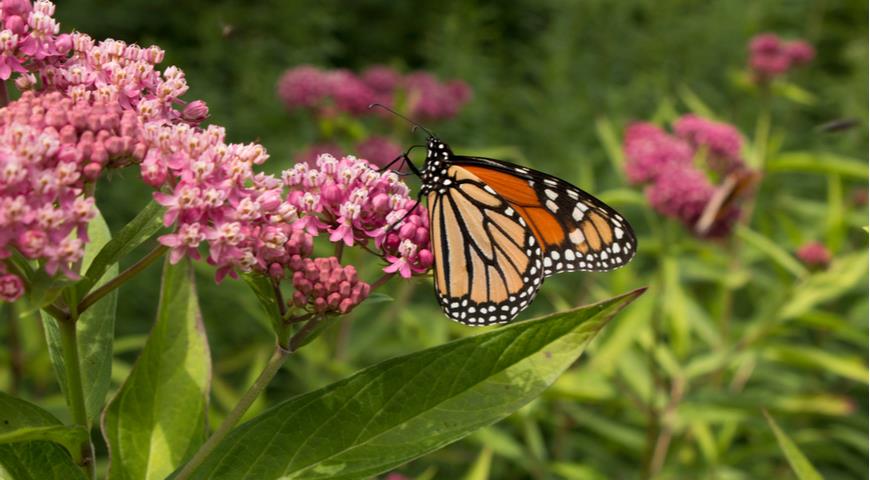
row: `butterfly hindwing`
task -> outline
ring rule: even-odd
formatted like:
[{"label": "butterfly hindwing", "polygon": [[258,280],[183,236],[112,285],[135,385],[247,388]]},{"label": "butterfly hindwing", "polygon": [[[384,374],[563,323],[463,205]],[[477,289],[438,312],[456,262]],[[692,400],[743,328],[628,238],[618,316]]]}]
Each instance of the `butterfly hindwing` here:
[{"label": "butterfly hindwing", "polygon": [[621,215],[595,197],[559,178],[538,171],[501,161],[478,157],[452,156],[452,164],[463,167],[493,189],[519,213],[526,221],[542,248],[542,262],[545,277],[561,272],[574,271],[607,271],[623,266],[634,256],[637,244],[635,236],[630,226]]},{"label": "butterfly hindwing", "polygon": [[443,311],[452,319],[468,325],[485,325],[508,322],[530,303],[536,294],[543,278],[543,260],[537,238],[532,233],[523,217],[491,187],[463,167],[454,165],[444,168],[441,186],[430,190],[427,196],[432,247],[434,256],[435,290]]}]

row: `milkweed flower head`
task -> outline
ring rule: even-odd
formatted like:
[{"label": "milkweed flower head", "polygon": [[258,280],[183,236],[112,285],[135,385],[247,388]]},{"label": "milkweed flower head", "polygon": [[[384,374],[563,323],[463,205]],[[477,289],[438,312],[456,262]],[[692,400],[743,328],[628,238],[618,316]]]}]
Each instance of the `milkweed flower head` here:
[{"label": "milkweed flower head", "polygon": [[[87,240],[87,223],[97,215],[93,197],[86,192],[85,184],[94,182],[104,170],[144,161],[153,145],[144,135],[144,127],[185,120],[175,105],[186,105],[178,97],[188,91],[183,72],[172,66],[160,73],[154,66],[163,59],[163,51],[157,47],[145,48],[110,39],[98,42],[81,33],[60,33],[60,25],[53,19],[55,5],[48,1],[4,0],[0,7],[0,80],[12,79],[21,96],[0,110],[0,258],[9,257],[13,248],[29,259],[40,261],[48,274],[62,273],[76,279],[76,264],[81,260]],[[203,105],[197,104],[195,111],[186,112],[202,114]]]},{"label": "milkweed flower head", "polygon": [[724,174],[745,167],[741,154],[743,143],[742,136],[734,126],[726,123],[713,121],[693,114],[681,116],[674,124],[674,131],[676,136],[686,141],[696,150],[703,149],[705,154],[708,166],[717,173]]},{"label": "milkweed flower head", "polygon": [[[719,187],[711,181],[711,177],[722,178],[726,175],[747,169],[740,155],[742,138],[738,130],[729,124],[713,121],[694,115],[685,115],[674,121],[674,135],[651,123],[634,123],[626,129],[623,150],[626,156],[625,171],[630,183],[646,185],[645,193],[650,204],[659,214],[679,220],[694,231],[695,226],[716,194]],[[740,215],[740,209],[734,205],[723,205],[714,222],[704,234],[709,237],[728,236]],[[696,164],[695,159],[703,159],[702,165]]]},{"label": "milkweed flower head", "polygon": [[752,38],[748,44],[749,56],[749,67],[756,81],[763,83],[784,75],[798,67],[810,63],[815,56],[815,50],[808,42],[801,40],[786,41],[774,33],[762,33]]}]

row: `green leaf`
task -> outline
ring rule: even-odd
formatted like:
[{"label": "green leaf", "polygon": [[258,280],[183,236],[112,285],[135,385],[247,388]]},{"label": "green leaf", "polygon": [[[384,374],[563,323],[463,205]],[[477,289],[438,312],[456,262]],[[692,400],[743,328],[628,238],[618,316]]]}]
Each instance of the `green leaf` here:
[{"label": "green leaf", "polygon": [[765,356],[769,359],[801,367],[820,370],[866,384],[870,381],[870,374],[866,365],[860,357],[847,356],[833,353],[817,348],[793,345],[772,345],[765,349]]},{"label": "green leaf", "polygon": [[277,326],[281,318],[279,307],[276,300],[273,286],[269,278],[264,275],[255,273],[242,274],[241,277],[253,292],[257,299],[273,326]]},{"label": "green leaf", "polygon": [[595,122],[596,133],[608,156],[615,171],[621,173],[625,160],[618,134],[611,121],[605,117],[598,117]]},{"label": "green leaf", "polygon": [[797,151],[793,152],[784,152],[769,160],[765,168],[769,172],[794,172],[828,174],[838,174],[846,178],[850,178],[867,181],[868,175],[868,164],[860,160],[825,152],[816,152]]},{"label": "green leaf", "polygon": [[800,279],[808,274],[807,269],[787,251],[771,240],[758,233],[753,231],[747,227],[741,225],[737,227],[736,233],[739,238],[766,255],[774,262]]},{"label": "green leaf", "polygon": [[600,303],[497,329],[380,363],[344,380],[321,389],[283,402],[234,430],[208,457],[191,478],[332,478],[361,478],[387,471],[412,459],[445,446],[505,417],[535,398],[575,361],[589,342],[613,315],[644,291],[638,290]]},{"label": "green leaf", "polygon": [[[85,403],[89,424],[97,417],[103,405],[111,382],[112,348],[117,300],[117,290],[108,294],[82,314],[76,323],[80,364],[85,398]],[[45,327],[51,361],[54,366],[62,392],[67,393],[66,376],[61,345],[61,336],[57,320],[42,311],[43,323]],[[88,230],[90,241],[86,246],[83,261],[83,269],[87,269],[93,262],[97,254],[110,238],[108,226],[100,214],[89,223]],[[101,284],[117,275],[119,268],[115,265],[108,268],[100,282]]]},{"label": "green leaf", "polygon": [[110,479],[163,479],[177,467],[184,458],[192,454],[205,439],[206,427],[206,415],[211,368],[209,351],[196,294],[192,266],[187,260],[172,267],[167,260],[164,266],[160,301],[156,321],[148,340],[125,383],[109,403],[102,417],[102,431],[111,452]]},{"label": "green leaf", "polygon": [[793,83],[782,81],[777,81],[772,83],[772,89],[773,93],[798,104],[809,106],[815,105],[817,103],[817,99],[815,95]]},{"label": "green leaf", "polygon": [[868,253],[865,251],[837,257],[827,270],[812,274],[796,287],[791,297],[778,314],[780,319],[789,319],[805,314],[818,305],[835,299],[855,289],[858,283],[866,278],[868,266]]},{"label": "green leaf", "polygon": [[54,425],[55,426],[22,427],[12,431],[6,432],[0,432],[0,444],[35,441],[47,441],[56,443],[63,446],[72,455],[78,455],[78,450],[83,442],[88,441],[88,433],[82,426],[76,426]]},{"label": "green leaf", "polygon": [[693,90],[686,85],[682,85],[679,89],[678,94],[680,98],[692,112],[700,116],[713,120],[717,118],[712,109],[708,106],[703,101]]},{"label": "green leaf", "polygon": [[79,427],[66,427],[49,413],[35,405],[0,392],[0,450],[0,478],[10,478],[24,480],[76,480],[85,478],[83,472],[76,464],[68,451],[61,445],[69,445],[70,435],[76,435],[87,437],[87,433]]},{"label": "green leaf", "polygon": [[782,431],[771,416],[765,411],[763,411],[765,418],[773,431],[779,445],[793,471],[800,480],[822,480],[823,478],[797,446],[786,433]]},{"label": "green leaf", "polygon": [[106,243],[104,245],[85,271],[86,273],[76,286],[77,294],[80,299],[93,288],[110,267],[117,264],[120,260],[148,239],[162,227],[162,217],[163,207],[152,200],[139,214],[119,231],[116,236]]}]

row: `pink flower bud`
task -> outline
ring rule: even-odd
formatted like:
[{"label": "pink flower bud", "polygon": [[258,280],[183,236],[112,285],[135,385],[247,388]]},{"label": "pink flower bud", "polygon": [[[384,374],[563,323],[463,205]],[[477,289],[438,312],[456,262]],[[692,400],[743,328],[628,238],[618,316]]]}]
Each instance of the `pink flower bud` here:
[{"label": "pink flower bud", "polygon": [[99,176],[102,170],[102,165],[97,162],[90,162],[84,167],[83,174],[85,178],[92,181],[96,180]]},{"label": "pink flower bud", "polygon": [[187,104],[182,112],[182,118],[186,121],[192,124],[197,125],[209,117],[209,110],[207,104],[201,100],[196,100]]},{"label": "pink flower bud", "polygon": [[0,275],[0,300],[8,302],[13,302],[19,299],[24,293],[24,286],[22,280],[17,276],[13,274]]}]

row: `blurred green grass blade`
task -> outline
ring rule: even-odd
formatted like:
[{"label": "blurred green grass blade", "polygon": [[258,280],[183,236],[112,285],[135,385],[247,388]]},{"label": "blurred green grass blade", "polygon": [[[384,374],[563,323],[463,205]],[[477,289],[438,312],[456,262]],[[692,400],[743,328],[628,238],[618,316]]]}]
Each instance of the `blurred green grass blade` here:
[{"label": "blurred green grass blade", "polygon": [[792,151],[794,152],[784,152],[770,159],[766,165],[766,172],[793,172],[823,174],[836,174],[848,178],[866,181],[868,177],[868,164],[859,160],[827,152]]},{"label": "blurred green grass blade", "polygon": [[520,443],[511,435],[495,426],[490,426],[479,430],[472,434],[469,439],[482,446],[486,446],[492,450],[494,454],[508,459],[524,466],[528,463],[528,455]]},{"label": "blurred green grass blade", "polygon": [[683,102],[689,109],[689,110],[698,115],[710,119],[715,120],[717,117],[714,112],[691,88],[684,84],[679,87],[678,95]]},{"label": "blurred green grass blade", "polygon": [[465,480],[488,480],[493,456],[493,452],[490,448],[484,447],[481,451],[477,458],[463,478]]},{"label": "blurred green grass blade", "polygon": [[763,411],[765,417],[770,427],[773,431],[779,445],[793,471],[800,480],[822,480],[823,478],[797,446],[786,433],[782,431],[767,411]]},{"label": "blurred green grass blade", "polygon": [[[102,408],[111,383],[111,372],[118,291],[114,290],[102,298],[80,316],[76,323],[77,336],[83,387],[85,396],[85,404],[89,425],[95,420]],[[66,373],[61,346],[61,336],[57,320],[42,311],[42,317],[51,360],[62,391],[66,394]],[[100,213],[88,224],[88,234],[90,241],[86,244],[82,265],[82,270],[87,270],[93,263],[99,252],[110,241],[111,235],[108,226]],[[118,275],[118,264],[107,266],[97,286]],[[70,286],[68,292],[71,296],[76,286]]]},{"label": "blurred green grass blade", "polygon": [[623,447],[627,451],[642,451],[645,439],[643,432],[630,426],[612,419],[609,419],[591,410],[572,404],[567,404],[564,409],[576,423],[594,432],[602,438],[607,439]]},{"label": "blurred green grass blade", "polygon": [[[87,437],[87,432],[80,428],[66,427],[50,413],[35,405],[0,391],[0,438],[13,441],[16,434],[21,441],[13,443],[0,442],[0,474],[5,474],[4,478],[28,480],[73,480],[86,479],[83,471],[77,466],[69,452],[63,445],[67,445],[67,435],[71,434],[80,440],[82,435]],[[37,432],[48,437],[42,440]],[[27,441],[23,441],[27,435],[32,437]],[[58,433],[64,437],[59,439]]]},{"label": "blurred green grass blade", "polygon": [[648,328],[650,320],[660,288],[655,283],[650,286],[649,293],[631,304],[620,317],[619,321],[608,331],[606,336],[599,337],[595,354],[588,359],[588,369],[600,372],[609,376],[614,371],[623,352],[635,342],[640,334]]},{"label": "blurred green grass blade", "polygon": [[835,257],[828,269],[811,275],[795,288],[790,298],[778,313],[779,319],[790,319],[804,314],[822,304],[836,299],[853,290],[859,282],[866,278],[868,269],[868,255],[865,251]]},{"label": "blurred green grass blade", "polygon": [[550,465],[550,471],[561,479],[570,480],[606,480],[609,478],[597,470],[593,467],[576,463],[558,462]]},{"label": "blurred green grass blade", "polygon": [[740,224],[736,229],[736,233],[739,238],[763,253],[774,262],[800,279],[809,273],[806,268],[787,251],[775,242]]},{"label": "blurred green grass blade", "polygon": [[84,297],[104,275],[108,269],[115,265],[124,257],[156,233],[162,226],[162,219],[163,207],[152,200],[128,223],[109,241],[102,246],[88,267],[82,271],[86,272],[76,286],[78,297]]},{"label": "blurred green grass blade", "polygon": [[522,322],[380,363],[334,384],[283,402],[234,430],[194,474],[192,478],[224,478],[251,479],[284,477],[291,478],[361,478],[387,471],[412,459],[445,446],[505,417],[535,398],[575,361],[589,342],[612,316],[642,293],[640,289],[600,303],[530,321]]},{"label": "blurred green grass blade", "polygon": [[190,261],[185,260],[173,266],[166,258],[164,265],[160,299],[156,321],[146,343],[129,376],[119,391],[109,403],[102,417],[102,431],[110,452],[110,478],[119,480],[136,479],[163,479],[170,473],[205,440],[206,429],[205,418],[211,372],[210,357],[193,279],[193,271]]},{"label": "blurred green grass blade", "polygon": [[664,309],[667,315],[671,347],[676,357],[683,358],[688,353],[691,347],[690,340],[690,321],[688,315],[687,295],[683,288],[680,276],[679,265],[676,258],[669,256],[661,260],[664,283]]},{"label": "blurred green grass blade", "polygon": [[801,105],[812,106],[817,103],[817,99],[815,95],[799,86],[791,82],[779,80],[772,83],[772,90],[774,94]]},{"label": "blurred green grass blade", "polygon": [[612,122],[606,117],[601,116],[595,120],[595,130],[599,140],[604,148],[611,163],[614,171],[620,174],[622,173],[625,160],[618,134]]},{"label": "blurred green grass blade", "polygon": [[764,351],[765,357],[772,360],[800,367],[815,369],[830,373],[859,382],[866,384],[870,381],[867,366],[860,357],[847,356],[826,351],[819,348],[795,345],[770,345]]}]

